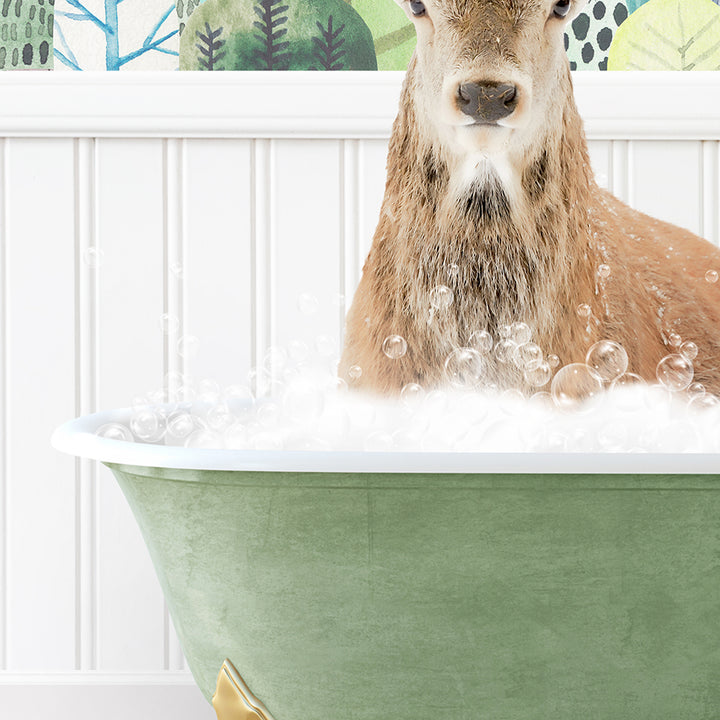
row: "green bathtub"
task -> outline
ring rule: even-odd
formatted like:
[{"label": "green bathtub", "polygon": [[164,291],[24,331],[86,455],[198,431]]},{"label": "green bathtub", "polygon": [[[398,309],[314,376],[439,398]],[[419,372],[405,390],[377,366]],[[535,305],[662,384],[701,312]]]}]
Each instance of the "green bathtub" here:
[{"label": "green bathtub", "polygon": [[190,668],[205,697],[212,698],[223,662],[228,658],[241,677],[236,709],[218,709],[219,717],[277,720],[481,720],[708,720],[720,717],[720,486],[718,458],[705,455],[540,455],[289,453],[193,450],[118,442],[94,437],[94,428],[122,417],[118,412],[86,417],[60,428],[53,441],[59,449],[104,461],[112,469],[133,510],[150,551]]}]

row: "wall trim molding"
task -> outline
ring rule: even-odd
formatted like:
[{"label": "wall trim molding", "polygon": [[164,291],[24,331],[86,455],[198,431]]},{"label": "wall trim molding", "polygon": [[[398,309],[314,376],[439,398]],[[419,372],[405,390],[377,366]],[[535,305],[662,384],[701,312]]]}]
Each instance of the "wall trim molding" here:
[{"label": "wall trim molding", "polygon": [[[286,72],[201,73],[9,72],[0,74],[0,137],[89,137],[336,138],[389,138],[404,72],[364,72],[342,73]],[[573,74],[578,104],[586,123],[587,135],[593,139],[652,139],[701,140],[720,139],[720,72],[577,72]]]},{"label": "wall trim molding", "polygon": [[0,696],[4,687],[13,686],[19,687],[40,686],[65,686],[69,685],[96,686],[195,686],[195,682],[191,673],[186,671],[164,671],[148,673],[128,672],[79,671],[75,672],[56,672],[40,673],[18,672],[0,672]]},{"label": "wall trim molding", "polygon": [[4,718],[22,718],[26,720],[45,720],[50,717],[59,720],[97,720],[100,716],[104,720],[156,720],[161,717],[176,720],[214,720],[215,712],[187,673],[154,673],[150,674],[98,673],[82,672],[44,675],[0,674],[0,716]]}]

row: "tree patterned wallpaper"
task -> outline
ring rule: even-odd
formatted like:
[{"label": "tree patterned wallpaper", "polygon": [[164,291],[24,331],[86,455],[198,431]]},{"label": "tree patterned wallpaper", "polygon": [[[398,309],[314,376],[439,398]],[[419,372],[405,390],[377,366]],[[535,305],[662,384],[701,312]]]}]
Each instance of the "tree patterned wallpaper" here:
[{"label": "tree patterned wallpaper", "polygon": [[[400,8],[391,0],[0,0],[0,69],[113,70],[404,70],[415,46],[414,29]],[[567,29],[565,45],[573,70],[720,70],[720,0],[591,0]]]}]

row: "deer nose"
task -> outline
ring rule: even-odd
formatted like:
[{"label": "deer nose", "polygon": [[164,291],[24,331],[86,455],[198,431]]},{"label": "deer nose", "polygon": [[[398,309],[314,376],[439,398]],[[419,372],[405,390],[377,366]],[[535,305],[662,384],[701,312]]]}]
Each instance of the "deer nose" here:
[{"label": "deer nose", "polygon": [[494,123],[512,114],[518,103],[518,90],[514,85],[489,83],[465,83],[460,85],[458,89],[458,105],[461,111],[472,118],[477,122],[486,123]]}]

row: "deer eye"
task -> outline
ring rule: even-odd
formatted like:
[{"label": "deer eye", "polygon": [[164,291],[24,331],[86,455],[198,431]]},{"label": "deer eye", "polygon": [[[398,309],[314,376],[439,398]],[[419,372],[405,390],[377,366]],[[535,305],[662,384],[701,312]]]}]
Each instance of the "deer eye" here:
[{"label": "deer eye", "polygon": [[426,9],[424,3],[419,0],[410,0],[410,3],[409,3],[412,14],[416,17],[422,16],[426,14]]},{"label": "deer eye", "polygon": [[562,18],[566,17],[568,15],[570,8],[570,0],[560,0],[556,2],[553,8],[553,14],[555,17]]}]

